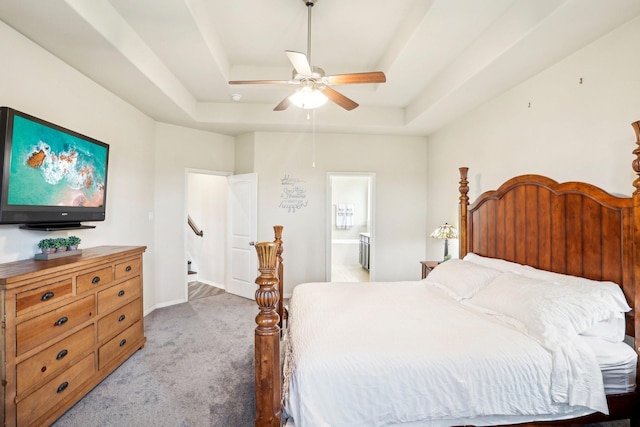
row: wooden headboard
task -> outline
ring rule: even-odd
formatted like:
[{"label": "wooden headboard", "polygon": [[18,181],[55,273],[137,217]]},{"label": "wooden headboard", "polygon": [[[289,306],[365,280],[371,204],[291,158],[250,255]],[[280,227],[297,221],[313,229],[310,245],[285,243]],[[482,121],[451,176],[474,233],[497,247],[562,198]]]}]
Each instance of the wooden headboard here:
[{"label": "wooden headboard", "polygon": [[633,311],[627,318],[627,333],[636,338],[636,351],[640,351],[640,316],[634,315],[640,308],[640,121],[633,124],[638,146],[634,151],[636,158],[631,164],[638,177],[633,184],[636,189],[630,197],[614,196],[591,184],[576,182],[559,183],[549,178],[538,175],[523,175],[508,180],[496,190],[483,193],[473,204],[469,204],[469,183],[467,178],[468,168],[460,167],[460,258],[471,252],[484,256],[503,259],[563,274],[616,282],[621,286]]},{"label": "wooden headboard", "polygon": [[[633,245],[635,228],[633,215],[634,207],[633,199],[613,196],[589,184],[572,182],[561,184],[540,175],[525,175],[510,179],[496,190],[484,193],[470,206],[462,206],[461,230],[466,230],[466,241],[461,241],[461,257],[470,251],[484,256],[504,259],[546,270],[598,280],[610,280],[620,284],[634,281]],[[460,168],[465,176],[466,168]]]}]

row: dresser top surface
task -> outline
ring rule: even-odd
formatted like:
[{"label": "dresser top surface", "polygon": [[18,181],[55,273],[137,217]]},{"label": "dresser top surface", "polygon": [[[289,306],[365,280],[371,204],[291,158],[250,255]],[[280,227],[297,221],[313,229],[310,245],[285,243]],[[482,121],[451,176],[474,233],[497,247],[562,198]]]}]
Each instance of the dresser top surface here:
[{"label": "dresser top surface", "polygon": [[146,246],[101,246],[91,248],[83,249],[81,254],[66,257],[44,260],[29,259],[0,264],[0,289],[5,287],[10,283],[34,276],[53,273],[67,269],[71,267],[76,268],[80,268],[102,258],[109,259],[110,257],[117,258],[133,255],[140,254],[146,250]]}]

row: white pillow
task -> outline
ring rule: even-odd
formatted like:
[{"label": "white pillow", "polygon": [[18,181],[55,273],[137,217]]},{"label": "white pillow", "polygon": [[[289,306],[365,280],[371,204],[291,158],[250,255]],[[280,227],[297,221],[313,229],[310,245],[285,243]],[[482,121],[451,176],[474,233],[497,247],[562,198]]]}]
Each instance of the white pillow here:
[{"label": "white pillow", "polygon": [[615,301],[621,308],[620,312],[626,312],[631,310],[627,302],[621,287],[616,283],[609,281],[598,281],[576,276],[566,275],[538,269],[528,266],[523,266],[523,268],[517,271],[521,275],[546,281],[560,284],[573,286],[584,292],[598,292],[607,297]]},{"label": "white pillow", "polygon": [[624,315],[623,313],[618,313],[612,317],[598,322],[591,327],[581,333],[580,335],[590,337],[596,338],[610,342],[620,342],[624,340],[626,327]]},{"label": "white pillow", "polygon": [[432,270],[424,281],[443,290],[457,300],[469,298],[480,289],[489,283],[496,277],[502,273],[500,271],[469,262],[458,259],[451,259],[440,264]]},{"label": "white pillow", "polygon": [[626,309],[615,300],[604,295],[595,288],[584,290],[571,285],[554,283],[509,272],[504,272],[470,298],[467,303],[518,319],[527,329],[529,334],[543,343],[558,343],[574,337],[603,320],[608,319]]},{"label": "white pillow", "polygon": [[625,334],[625,324],[624,313],[630,310],[623,292],[619,285],[613,282],[596,281],[580,277],[556,273],[500,259],[481,256],[474,253],[468,253],[463,260],[503,271],[510,271],[525,276],[549,282],[575,286],[586,292],[592,292],[597,289],[602,295],[606,295],[622,308],[620,312],[612,314],[611,318],[604,319],[581,333],[583,335],[595,337],[613,342],[623,341]]},{"label": "white pillow", "polygon": [[502,271],[508,271],[519,272],[517,271],[525,266],[517,263],[495,258],[486,257],[470,252],[463,259],[470,262],[487,267]]}]

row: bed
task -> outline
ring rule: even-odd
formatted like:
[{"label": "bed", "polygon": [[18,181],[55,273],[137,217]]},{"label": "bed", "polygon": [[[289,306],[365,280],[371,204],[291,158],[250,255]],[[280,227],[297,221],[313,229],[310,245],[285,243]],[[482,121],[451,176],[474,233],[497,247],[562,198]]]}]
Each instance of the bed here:
[{"label": "bed", "polygon": [[[460,168],[460,257],[439,265],[423,281],[384,283],[311,283],[296,286],[287,311],[281,304],[283,269],[282,227],[277,226],[275,241],[256,244],[260,266],[256,299],[259,309],[255,334],[256,426],[315,426],[400,425],[404,426],[580,424],[629,418],[632,426],[640,424],[640,394],[634,389],[640,348],[640,317],[635,314],[640,298],[640,122],[634,122],[637,144],[632,165],[636,176],[632,197],[616,197],[590,184],[574,182],[560,183],[541,175],[518,175],[469,204],[468,168]],[[281,320],[288,316],[288,321],[281,348]]]}]

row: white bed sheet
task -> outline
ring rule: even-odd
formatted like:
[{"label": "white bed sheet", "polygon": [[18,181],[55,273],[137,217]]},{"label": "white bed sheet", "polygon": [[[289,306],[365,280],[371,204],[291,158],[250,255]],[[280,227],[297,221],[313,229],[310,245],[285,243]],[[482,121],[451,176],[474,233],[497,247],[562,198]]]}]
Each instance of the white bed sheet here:
[{"label": "white bed sheet", "polygon": [[607,394],[613,394],[631,392],[635,390],[636,386],[637,354],[633,349],[633,343],[622,342],[611,342],[597,338],[584,336],[579,338],[584,342],[593,350],[602,373],[605,392]]},{"label": "white bed sheet", "polygon": [[[296,427],[405,425],[410,426],[439,426],[470,423],[477,425],[569,418],[594,412],[594,408],[552,402],[551,393],[552,353],[521,332],[461,305],[429,285],[421,281],[385,283],[322,283],[297,285],[290,303],[285,360],[285,411],[294,420]],[[589,391],[589,401],[604,401],[604,392],[601,388]],[[600,372],[581,372],[601,378]]]}]

